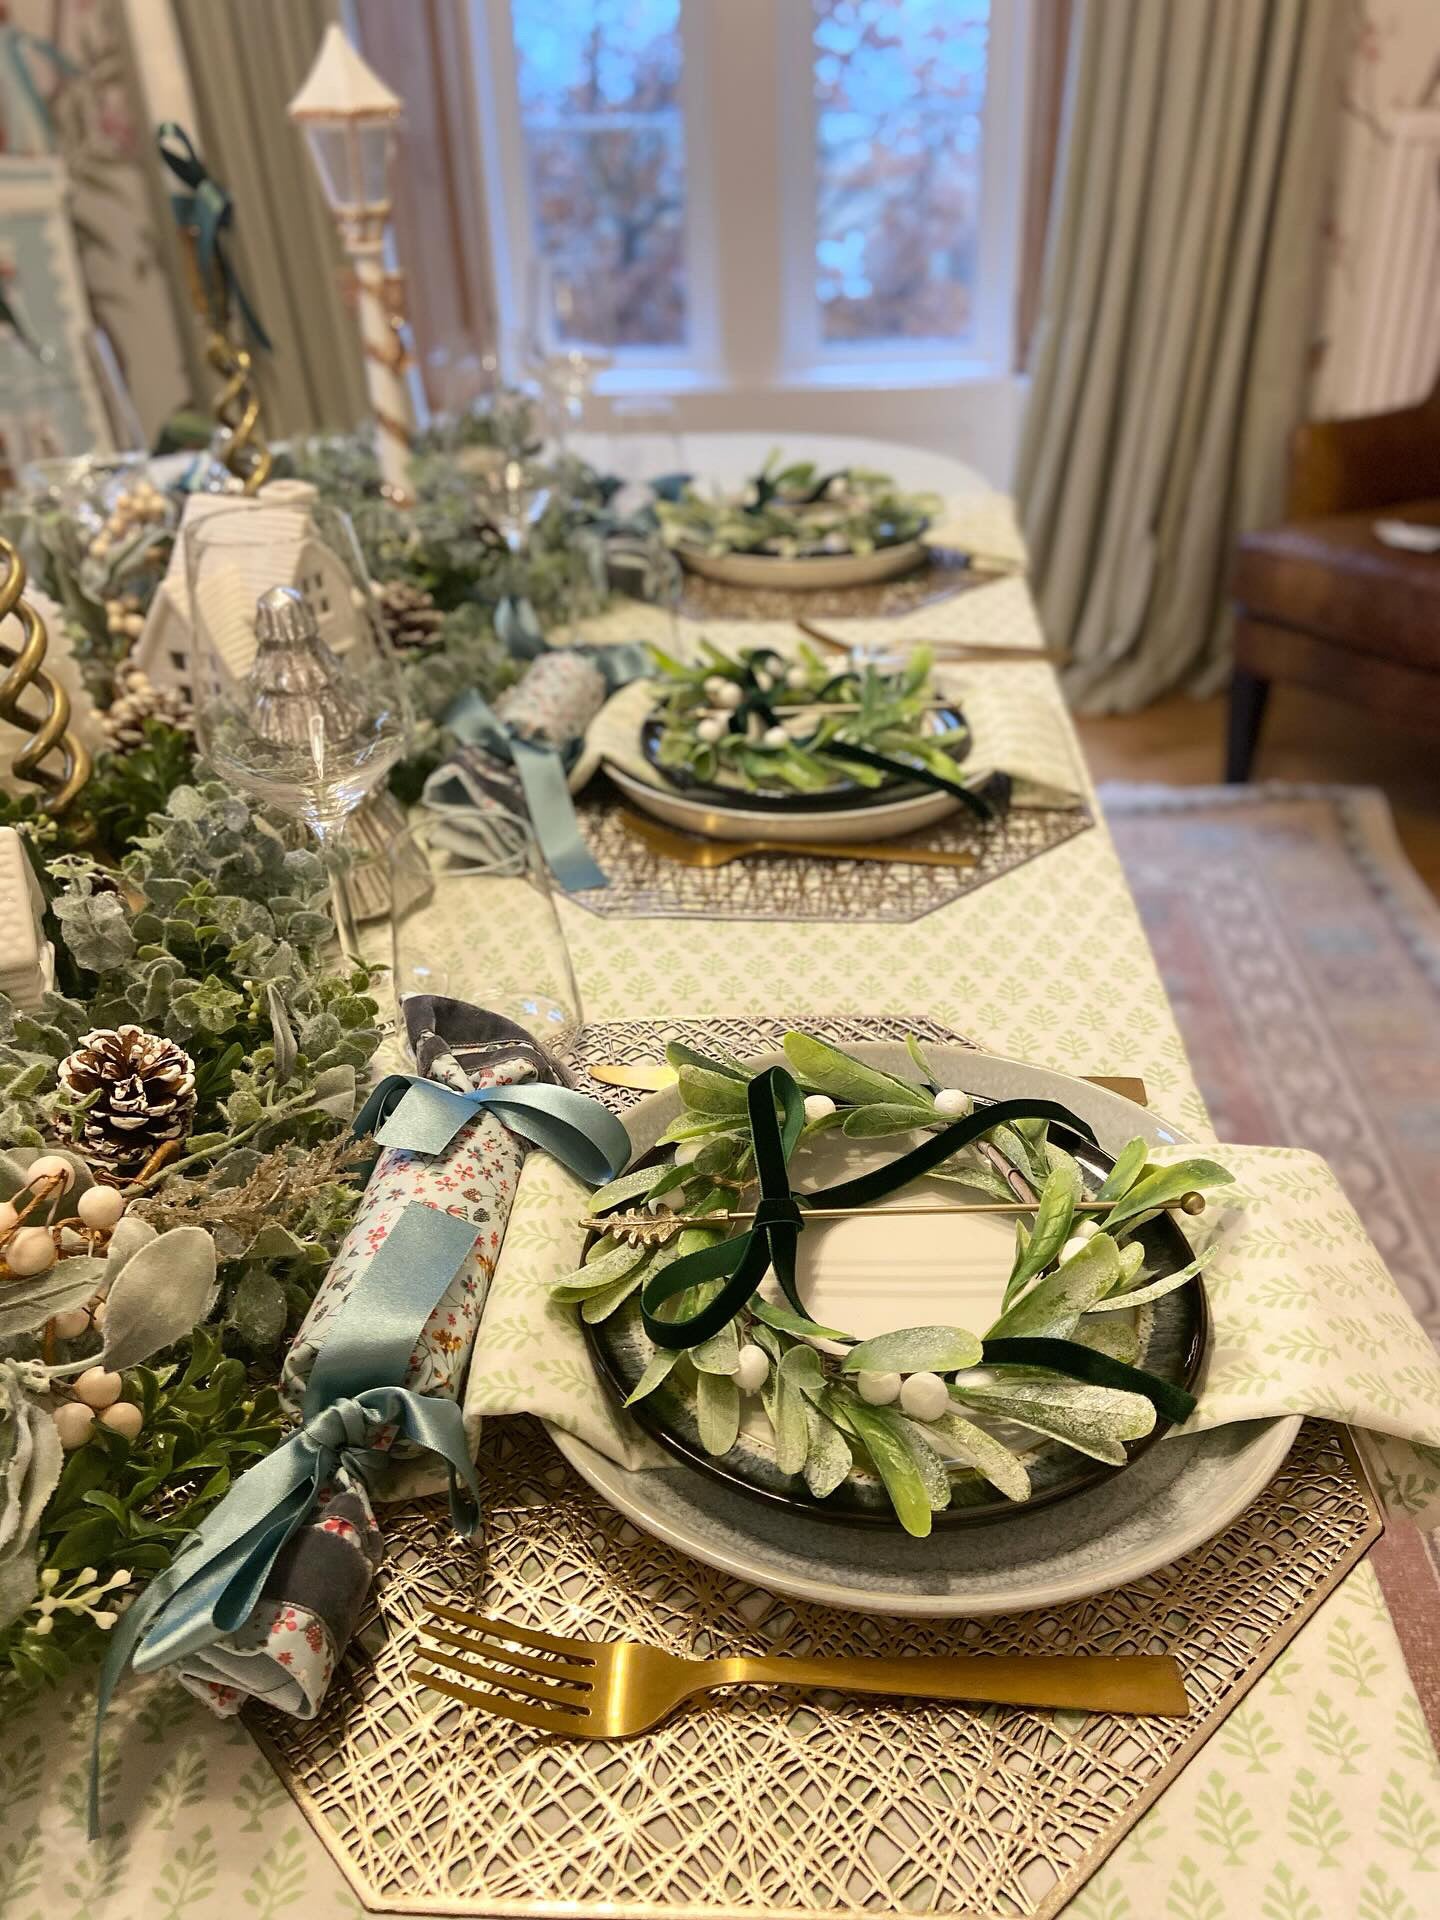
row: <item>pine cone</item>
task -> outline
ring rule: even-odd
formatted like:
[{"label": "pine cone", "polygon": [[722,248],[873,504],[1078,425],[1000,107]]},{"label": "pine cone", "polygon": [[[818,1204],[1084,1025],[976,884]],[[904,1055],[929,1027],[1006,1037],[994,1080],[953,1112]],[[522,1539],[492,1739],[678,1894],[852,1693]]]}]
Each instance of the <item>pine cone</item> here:
[{"label": "pine cone", "polygon": [[395,648],[422,648],[432,645],[439,639],[444,617],[430,593],[403,580],[398,579],[374,584],[374,593],[388,638]]},{"label": "pine cone", "polygon": [[115,679],[115,697],[100,717],[102,728],[111,747],[116,751],[127,752],[143,744],[145,720],[152,717],[184,732],[193,728],[193,716],[190,706],[176,689],[156,687],[141,669],[126,665],[118,670]]},{"label": "pine cone", "polygon": [[191,1129],[196,1104],[194,1062],[176,1043],[132,1025],[98,1030],[83,1035],[79,1047],[61,1062],[57,1072],[61,1086],[79,1101],[99,1091],[100,1096],[82,1117],[81,1149],[89,1160],[114,1173],[133,1177],[162,1143],[185,1138]]}]

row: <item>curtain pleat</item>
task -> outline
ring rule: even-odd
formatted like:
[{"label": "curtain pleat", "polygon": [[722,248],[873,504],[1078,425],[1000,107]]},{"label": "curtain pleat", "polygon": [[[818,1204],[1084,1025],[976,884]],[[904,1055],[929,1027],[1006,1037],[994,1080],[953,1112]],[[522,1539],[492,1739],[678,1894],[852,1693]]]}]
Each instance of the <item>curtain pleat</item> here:
[{"label": "curtain pleat", "polygon": [[199,125],[191,130],[208,167],[234,199],[235,264],[274,346],[273,354],[256,356],[267,437],[355,426],[369,414],[357,334],[339,286],[343,257],[302,137],[288,120],[286,108],[314,59],[325,26],[339,14],[338,0],[171,0],[184,47]]},{"label": "curtain pleat", "polygon": [[1075,22],[1066,110],[1064,172],[1049,250],[1017,484],[1042,618],[1051,639],[1073,652],[1066,686],[1078,705],[1096,711],[1133,709],[1177,686],[1210,691],[1226,674],[1225,576],[1236,533],[1279,511],[1285,439],[1302,406],[1320,246],[1328,153],[1337,119],[1342,7],[1333,0],[1187,0],[1183,7],[1138,0],[1083,0]]}]

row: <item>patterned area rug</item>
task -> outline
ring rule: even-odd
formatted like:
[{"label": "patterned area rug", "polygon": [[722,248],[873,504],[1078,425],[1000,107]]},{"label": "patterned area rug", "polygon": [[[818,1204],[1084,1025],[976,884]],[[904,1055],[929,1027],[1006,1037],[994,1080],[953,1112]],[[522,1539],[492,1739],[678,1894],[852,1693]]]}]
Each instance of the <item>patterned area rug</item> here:
[{"label": "patterned area rug", "polygon": [[[1245,789],[1112,786],[1101,790],[1104,807],[1220,1140],[1310,1147],[1328,1158],[1418,1316],[1440,1346],[1440,1177],[1440,908],[1403,857],[1384,796],[1369,789],[1273,785]],[[1432,1732],[1440,1744],[1440,1539],[1397,1522],[1376,1549],[1375,1560]]]}]

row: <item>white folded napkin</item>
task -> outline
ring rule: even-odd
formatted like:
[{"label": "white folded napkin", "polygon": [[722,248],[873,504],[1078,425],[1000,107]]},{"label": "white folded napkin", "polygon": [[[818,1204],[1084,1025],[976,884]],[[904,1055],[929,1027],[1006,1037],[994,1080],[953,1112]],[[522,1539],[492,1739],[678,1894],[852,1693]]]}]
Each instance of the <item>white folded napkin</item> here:
[{"label": "white folded napkin", "polygon": [[[1440,1447],[1440,1361],[1326,1163],[1308,1151],[1222,1144],[1206,1151],[1235,1176],[1235,1184],[1210,1193],[1205,1213],[1182,1224],[1198,1253],[1220,1245],[1203,1272],[1213,1327],[1197,1390],[1200,1406],[1181,1432],[1194,1432],[1238,1421],[1295,1413],[1322,1416],[1428,1448]],[[581,1261],[585,1188],[543,1155],[530,1155],[525,1164],[474,1352],[465,1402],[467,1418],[514,1412],[535,1413],[630,1467],[664,1464],[665,1457],[616,1406],[591,1365],[576,1308],[554,1304],[549,1286]],[[1194,1147],[1153,1148],[1148,1162],[1159,1167],[1193,1156]]]}]

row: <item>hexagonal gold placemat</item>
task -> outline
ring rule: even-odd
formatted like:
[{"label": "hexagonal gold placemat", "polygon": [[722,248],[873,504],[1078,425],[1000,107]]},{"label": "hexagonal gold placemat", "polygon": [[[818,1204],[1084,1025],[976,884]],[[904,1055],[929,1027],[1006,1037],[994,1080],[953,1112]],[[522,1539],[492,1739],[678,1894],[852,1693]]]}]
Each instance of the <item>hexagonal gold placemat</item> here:
[{"label": "hexagonal gold placemat", "polygon": [[[801,1605],[717,1574],[638,1532],[569,1470],[536,1421],[489,1422],[479,1458],[490,1525],[485,1567],[451,1538],[444,1502],[430,1500],[385,1517],[390,1555],[368,1620],[342,1662],[320,1717],[308,1725],[256,1708],[248,1722],[362,1902],[383,1913],[640,1917],[876,1914],[1053,1915],[1191,1757],[1382,1531],[1381,1511],[1345,1430],[1308,1421],[1276,1481],[1228,1531],[1171,1567],[1129,1587],[1050,1611],[972,1622],[897,1621]],[[1173,1651],[1181,1660],[1196,1712],[1184,1721],[743,1691],[686,1709],[654,1733],[620,1744],[557,1742],[442,1700],[409,1675],[428,1601],[445,1597],[525,1624],[596,1637],[635,1637],[681,1652]]]}]

